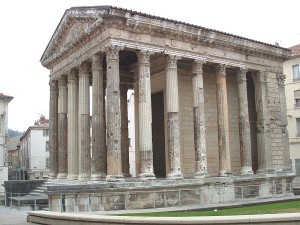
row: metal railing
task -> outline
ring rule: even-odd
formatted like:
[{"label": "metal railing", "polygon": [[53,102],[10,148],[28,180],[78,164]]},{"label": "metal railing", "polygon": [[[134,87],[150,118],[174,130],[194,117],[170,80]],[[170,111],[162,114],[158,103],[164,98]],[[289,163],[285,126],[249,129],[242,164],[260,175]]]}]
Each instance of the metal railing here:
[{"label": "metal railing", "polygon": [[57,201],[48,203],[48,199],[43,198],[38,195],[29,197],[21,193],[11,193],[5,192],[0,194],[1,205],[21,210],[50,210],[65,212],[97,211],[124,210],[155,208],[180,207],[187,206],[210,206],[223,203],[252,201],[263,198],[275,198],[287,196],[293,196],[293,184],[289,183],[284,185],[281,183],[273,183],[273,186],[255,185],[244,185],[238,186],[234,185],[214,186],[203,187],[174,190],[164,189],[166,190],[145,191],[108,192],[86,193],[78,193],[76,198],[66,194],[56,195]]}]

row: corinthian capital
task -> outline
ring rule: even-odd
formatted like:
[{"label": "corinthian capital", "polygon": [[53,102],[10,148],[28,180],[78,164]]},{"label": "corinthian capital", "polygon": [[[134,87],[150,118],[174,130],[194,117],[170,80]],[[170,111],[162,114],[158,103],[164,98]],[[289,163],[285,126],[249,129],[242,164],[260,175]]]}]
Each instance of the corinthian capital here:
[{"label": "corinthian capital", "polygon": [[226,75],[226,68],[229,67],[225,64],[218,64],[216,67],[217,75]]},{"label": "corinthian capital", "polygon": [[139,51],[137,55],[138,57],[138,62],[141,64],[149,64],[150,62],[150,56],[154,54],[154,52],[146,50],[143,50]]},{"label": "corinthian capital", "polygon": [[63,75],[59,78],[58,83],[58,87],[61,88],[68,86],[67,85],[67,79],[65,75]]},{"label": "corinthian capital", "polygon": [[78,70],[76,69],[71,69],[71,70],[68,76],[68,82],[78,82]]},{"label": "corinthian capital", "polygon": [[238,83],[242,83],[246,82],[246,74],[248,71],[248,69],[243,67],[239,67],[241,68],[238,68],[237,72],[238,76],[237,74],[237,79]]},{"label": "corinthian capital", "polygon": [[282,73],[282,72],[278,72],[277,75],[278,84],[283,85],[284,85],[286,77],[287,76]]},{"label": "corinthian capital", "polygon": [[177,69],[177,60],[181,59],[181,58],[180,56],[172,55],[168,55],[167,58],[167,66],[165,66],[169,69]]},{"label": "corinthian capital", "polygon": [[107,60],[118,60],[119,58],[119,51],[123,50],[124,48],[123,46],[113,45],[109,45],[105,47],[106,56]]},{"label": "corinthian capital", "polygon": [[92,69],[101,69],[103,66],[103,55],[100,55],[96,54],[92,56]]},{"label": "corinthian capital", "polygon": [[200,74],[198,73],[202,74],[203,72],[203,64],[207,63],[203,60],[194,60],[192,64],[192,73],[195,74]]},{"label": "corinthian capital", "polygon": [[80,65],[79,70],[79,76],[89,76],[90,64],[88,62],[84,62]]},{"label": "corinthian capital", "polygon": [[57,81],[55,80],[50,80],[49,83],[50,88],[50,92],[53,92],[58,91]]}]

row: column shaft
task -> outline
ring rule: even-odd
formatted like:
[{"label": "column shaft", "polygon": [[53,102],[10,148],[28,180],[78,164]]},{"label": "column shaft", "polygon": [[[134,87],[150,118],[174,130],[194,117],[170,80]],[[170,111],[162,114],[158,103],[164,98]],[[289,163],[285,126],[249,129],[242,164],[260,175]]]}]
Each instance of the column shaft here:
[{"label": "column shaft", "polygon": [[49,82],[50,88],[50,108],[49,129],[49,140],[50,160],[50,179],[56,179],[58,172],[58,90],[57,81],[54,81],[54,80]]},{"label": "column shaft", "polygon": [[72,69],[68,77],[68,172],[67,179],[70,180],[77,180],[78,178],[79,166],[78,167],[79,162],[78,149],[78,71],[74,69]]},{"label": "column shaft", "polygon": [[107,72],[107,114],[106,112],[107,118],[107,165],[108,163],[107,172],[108,173],[107,180],[110,181],[117,181],[123,179],[122,170],[121,147],[121,120],[120,97],[120,92],[119,88],[120,84],[119,67],[119,54],[120,48],[116,46],[110,46],[106,48]]},{"label": "column shaft", "polygon": [[155,179],[153,164],[153,157],[152,134],[152,120],[151,97],[151,89],[150,66],[150,55],[153,53],[146,51],[140,51],[138,55],[139,69],[139,89],[138,102],[139,124],[139,142],[140,164],[140,170],[139,179]]},{"label": "column shaft", "polygon": [[92,102],[93,100],[92,108],[93,112],[92,121],[92,177],[91,179],[95,181],[104,179],[106,176],[107,164],[106,141],[105,117],[104,114],[105,104],[104,106],[103,81],[103,56],[95,55],[92,58]]},{"label": "column shaft", "polygon": [[90,140],[90,97],[89,86],[90,82],[89,73],[90,64],[83,62],[79,69],[79,175],[78,180],[85,181],[90,179],[91,173],[91,161]]},{"label": "column shaft", "polygon": [[193,64],[193,102],[194,124],[194,136],[195,158],[196,163],[195,166],[195,173],[194,177],[198,178],[201,177],[207,176],[207,165],[206,142],[206,132],[205,125],[204,102],[203,79],[203,61],[196,60]]},{"label": "column shaft", "polygon": [[285,79],[285,75],[281,72],[279,72],[278,74],[277,72],[278,86],[279,90],[280,108],[281,131],[282,137],[283,153],[283,171],[286,172],[292,172],[290,161],[289,141],[289,137],[287,127],[287,117],[286,100],[284,83]]},{"label": "column shaft", "polygon": [[217,84],[217,104],[218,126],[218,133],[219,155],[219,164],[220,162],[219,172],[220,176],[226,176],[231,173],[230,149],[229,146],[229,130],[228,107],[227,95],[226,74],[226,65],[222,64],[220,64],[217,68],[216,80]]},{"label": "column shaft", "polygon": [[252,166],[251,147],[251,143],[250,126],[248,108],[247,85],[247,81],[246,76],[247,70],[242,68],[241,67],[238,71],[237,78],[238,87],[239,105],[239,132],[240,146],[241,168],[241,173],[242,175],[253,174]]},{"label": "column shaft", "polygon": [[182,179],[183,177],[181,171],[180,133],[179,122],[179,107],[178,88],[177,65],[177,61],[179,57],[171,55],[167,56],[166,79],[166,92],[167,118],[167,122],[168,126],[167,130],[168,140],[169,162],[169,172],[167,177],[173,179]]},{"label": "column shaft", "polygon": [[257,120],[257,140],[258,162],[258,169],[257,173],[273,173],[274,169],[272,168],[271,149],[270,121],[268,107],[268,103],[267,98],[268,100],[267,89],[267,73],[260,71],[253,77],[255,81],[255,89]]},{"label": "column shaft", "polygon": [[67,134],[67,119],[68,105],[67,96],[68,98],[67,80],[65,76],[63,76],[59,79],[58,84],[59,89],[58,108],[58,134],[59,156],[58,160],[59,166],[59,173],[57,177],[57,179],[66,179],[67,177],[67,167],[68,163],[67,154],[68,149]]}]

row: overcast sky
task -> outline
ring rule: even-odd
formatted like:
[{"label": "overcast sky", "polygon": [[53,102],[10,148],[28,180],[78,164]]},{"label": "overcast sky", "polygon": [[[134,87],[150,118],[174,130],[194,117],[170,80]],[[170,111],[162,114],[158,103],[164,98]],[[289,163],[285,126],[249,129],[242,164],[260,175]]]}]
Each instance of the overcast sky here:
[{"label": "overcast sky", "polygon": [[185,22],[242,36],[271,44],[279,43],[281,47],[290,47],[300,43],[300,29],[299,20],[300,1],[294,0],[198,0],[191,1],[187,0],[104,0],[21,0],[16,1],[10,0],[5,0],[0,3],[1,8],[0,19],[1,23],[0,44],[1,64],[0,71],[0,92],[15,97],[9,104],[9,118],[8,127],[15,130],[24,131],[44,114],[48,119],[49,101],[49,89],[48,82],[49,71],[41,65],[39,61],[51,37],[66,9],[75,6],[111,5]]}]

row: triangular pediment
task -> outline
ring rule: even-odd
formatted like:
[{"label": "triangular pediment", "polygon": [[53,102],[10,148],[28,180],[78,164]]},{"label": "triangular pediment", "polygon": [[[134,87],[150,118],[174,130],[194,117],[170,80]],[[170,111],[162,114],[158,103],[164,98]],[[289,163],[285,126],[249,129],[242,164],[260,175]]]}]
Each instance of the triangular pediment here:
[{"label": "triangular pediment", "polygon": [[69,25],[69,26],[67,30],[62,34],[60,39],[59,40],[59,41],[55,47],[54,52],[56,52],[58,51],[62,48],[66,46],[85,32],[89,27],[92,23],[93,22],[80,21],[76,21]]}]

